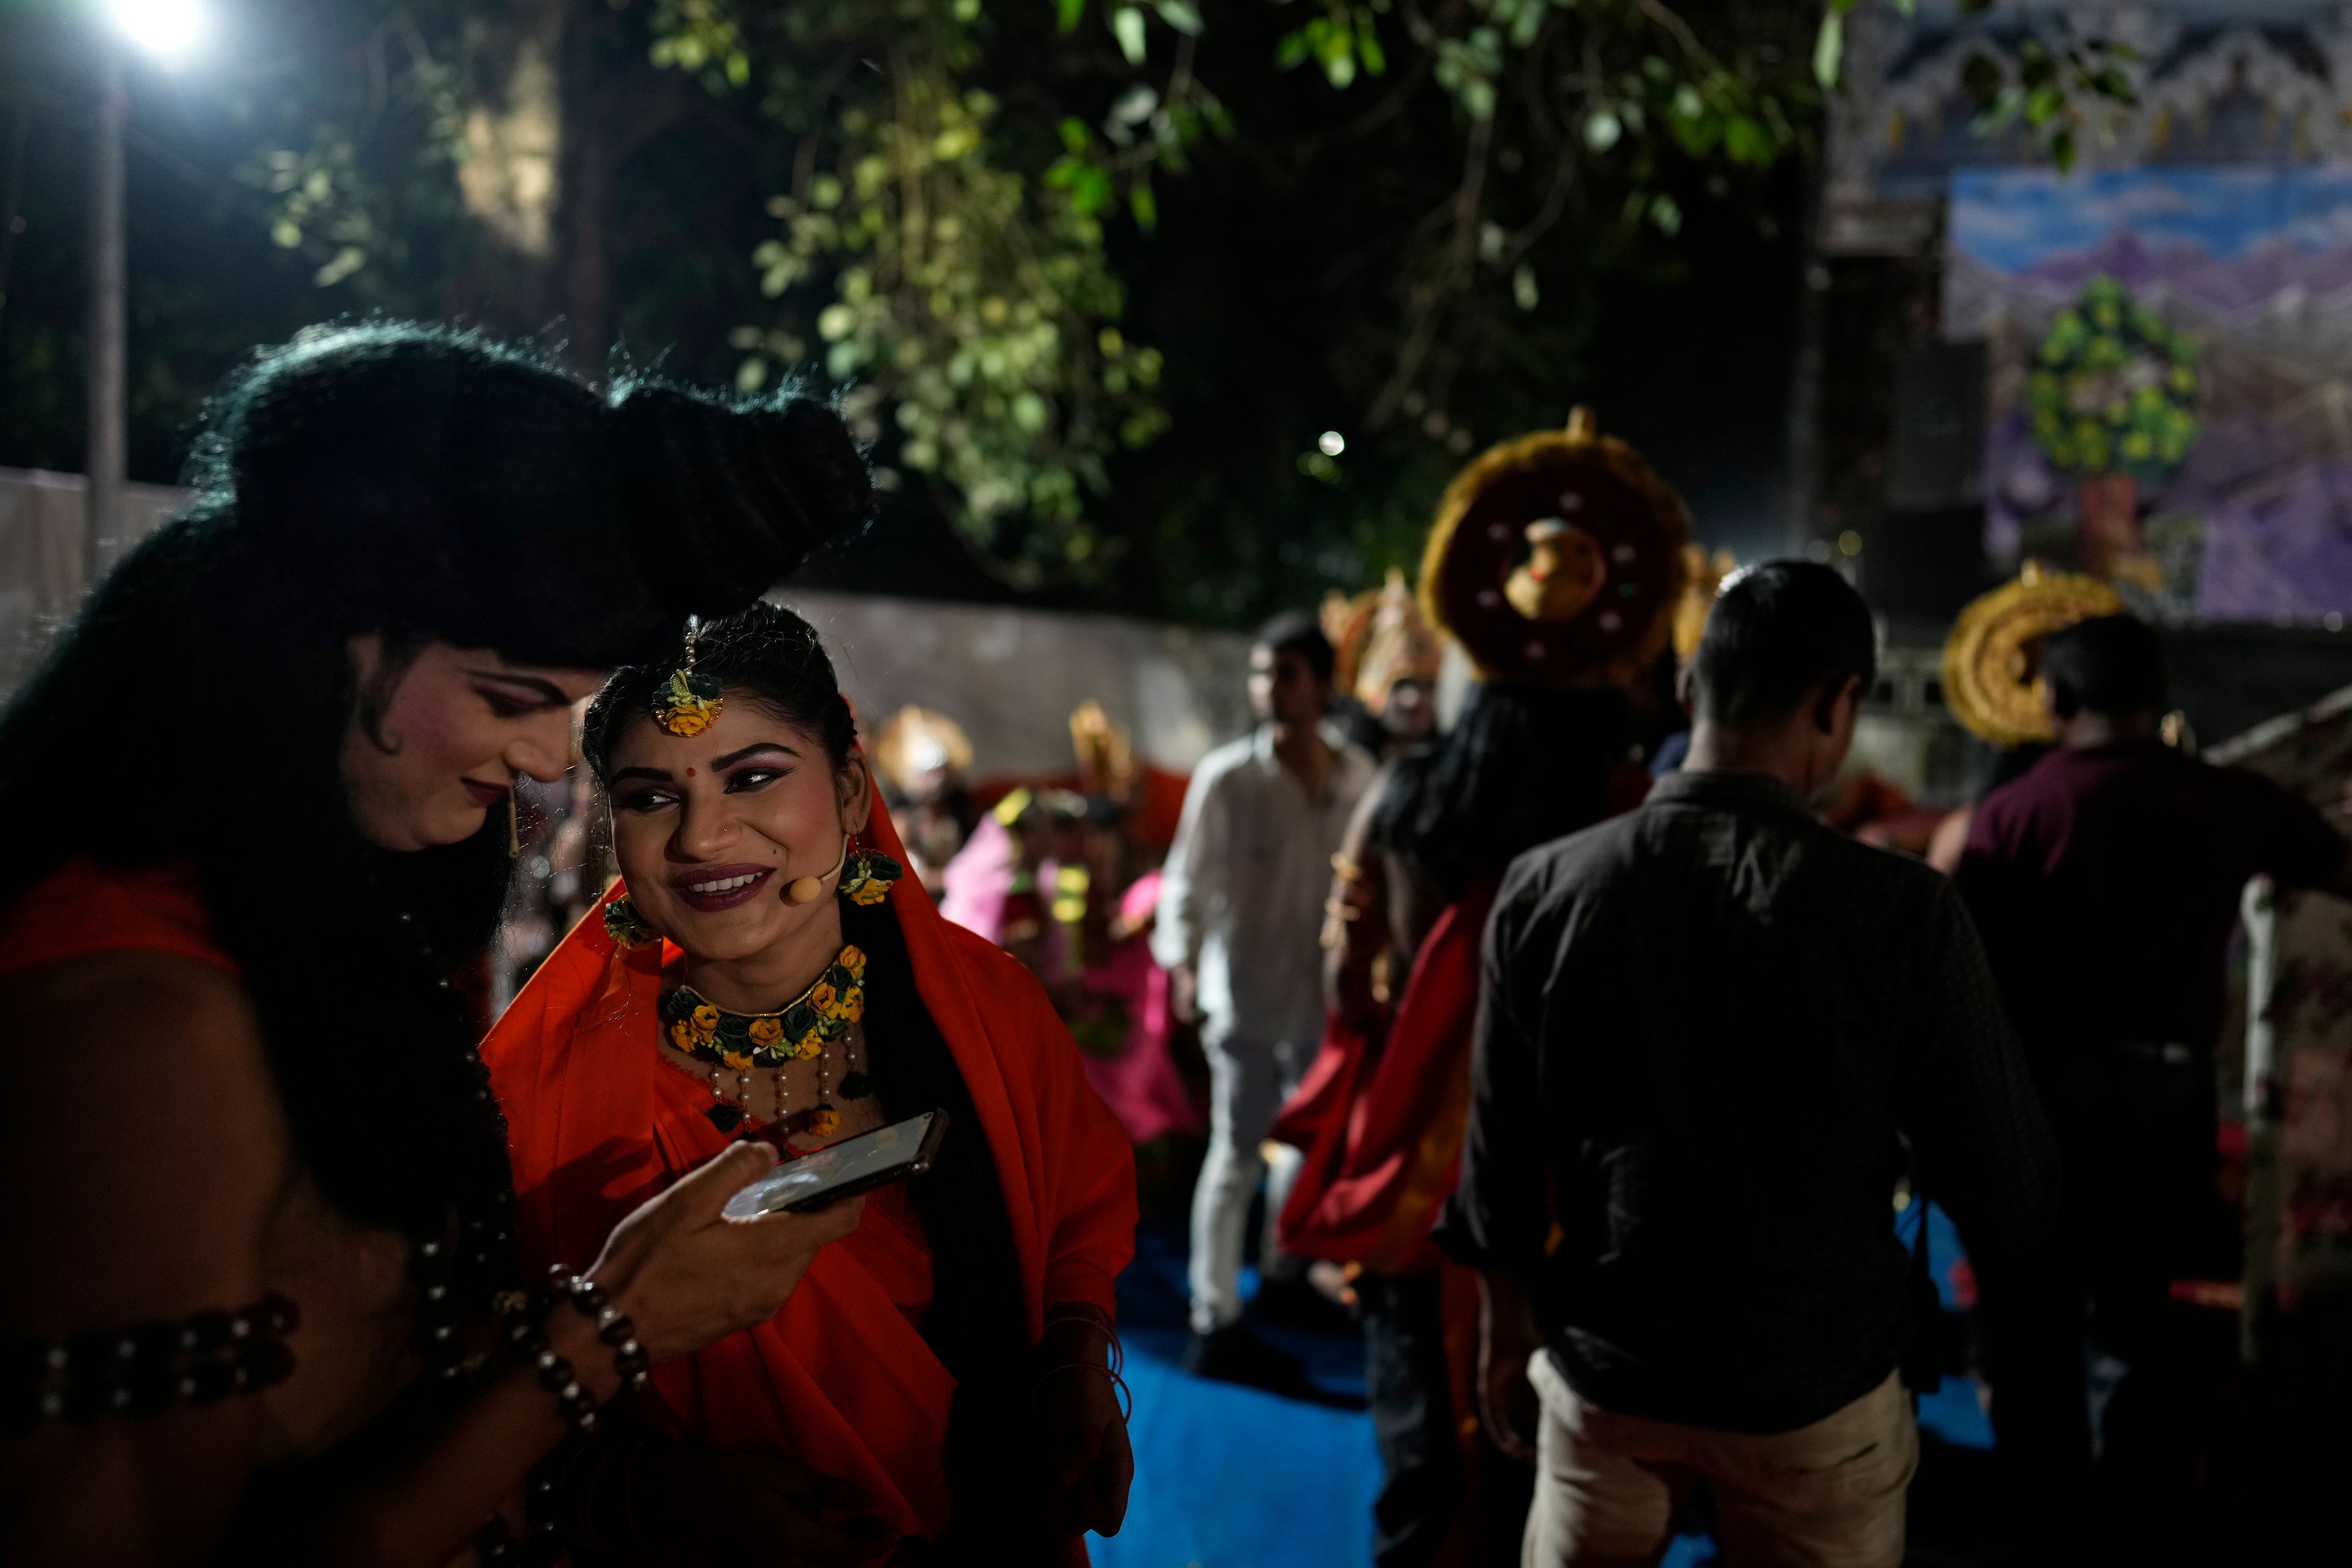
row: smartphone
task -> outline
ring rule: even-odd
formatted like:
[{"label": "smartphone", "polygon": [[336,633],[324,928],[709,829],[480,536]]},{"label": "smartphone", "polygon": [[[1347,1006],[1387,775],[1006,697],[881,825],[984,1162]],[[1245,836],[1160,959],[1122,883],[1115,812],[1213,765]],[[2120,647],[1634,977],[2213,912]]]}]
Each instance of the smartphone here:
[{"label": "smartphone", "polygon": [[721,1211],[726,1219],[749,1220],[769,1214],[814,1208],[929,1170],[950,1121],[944,1110],[933,1110],[792,1159],[731,1197]]}]

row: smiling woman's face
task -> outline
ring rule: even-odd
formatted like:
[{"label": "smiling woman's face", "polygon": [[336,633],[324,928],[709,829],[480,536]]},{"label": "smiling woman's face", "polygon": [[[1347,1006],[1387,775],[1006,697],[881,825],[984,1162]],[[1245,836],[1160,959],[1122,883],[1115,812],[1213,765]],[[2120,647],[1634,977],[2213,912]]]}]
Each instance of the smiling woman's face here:
[{"label": "smiling woman's face", "polygon": [[695,959],[726,963],[752,957],[791,939],[833,910],[834,879],[819,899],[795,905],[784,897],[788,885],[803,877],[828,877],[841,860],[846,835],[864,828],[871,806],[867,772],[854,761],[836,774],[817,736],[773,714],[748,693],[730,689],[714,722],[694,737],[675,737],[644,716],[630,720],[613,749],[606,784],[612,805],[614,849],[633,903],[648,922]]},{"label": "smiling woman's face", "polygon": [[562,775],[570,756],[572,706],[601,684],[601,671],[513,664],[493,651],[426,642],[404,662],[388,657],[383,639],[372,634],[351,639],[351,655],[360,699],[346,731],[340,766],[354,823],[364,838],[382,848],[405,852],[464,841],[481,829],[490,810],[505,806],[515,781],[524,773],[550,783]]}]

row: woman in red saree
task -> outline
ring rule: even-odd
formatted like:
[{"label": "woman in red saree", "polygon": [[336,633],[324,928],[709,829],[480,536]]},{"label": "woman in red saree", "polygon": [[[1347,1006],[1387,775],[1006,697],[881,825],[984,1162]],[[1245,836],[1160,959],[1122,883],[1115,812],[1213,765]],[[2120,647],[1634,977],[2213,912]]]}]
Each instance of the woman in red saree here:
[{"label": "woman in red saree", "polygon": [[[1000,950],[942,920],[917,883],[900,876],[903,852],[855,745],[854,725],[816,634],[790,612],[764,605],[691,631],[678,660],[621,670],[591,708],[583,746],[609,798],[621,889],[558,947],[494,1030],[483,1051],[509,1124],[525,1250],[534,1263],[567,1263],[631,1206],[744,1138],[772,1143],[788,1158],[926,1110],[945,1109],[950,1131],[929,1173],[870,1194],[857,1230],[822,1251],[782,1312],[656,1372],[646,1430],[588,1466],[594,1490],[625,1497],[663,1466],[708,1464],[706,1447],[780,1457],[801,1501],[776,1517],[811,1561],[1083,1562],[1080,1532],[1118,1529],[1132,1467],[1110,1352],[1114,1278],[1129,1257],[1135,1218],[1131,1152],[1121,1130],[1087,1085],[1080,1056],[1035,980]],[[613,1544],[667,1535],[669,1520],[621,1520]]]}]

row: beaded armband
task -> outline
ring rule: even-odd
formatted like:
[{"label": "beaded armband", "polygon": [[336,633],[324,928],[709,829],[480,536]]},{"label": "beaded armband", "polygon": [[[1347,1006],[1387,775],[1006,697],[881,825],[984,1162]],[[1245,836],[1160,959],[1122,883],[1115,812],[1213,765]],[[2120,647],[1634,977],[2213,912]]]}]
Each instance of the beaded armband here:
[{"label": "beaded armband", "polygon": [[23,1339],[0,1347],[1,1432],[23,1433],[49,1419],[86,1422],[109,1415],[150,1415],[176,1404],[208,1405],[233,1394],[254,1394],[285,1381],[295,1366],[287,1341],[300,1318],[293,1302],[273,1292],[239,1312],[205,1311],[177,1322],[152,1322],[116,1332],[83,1332],[59,1344]]}]

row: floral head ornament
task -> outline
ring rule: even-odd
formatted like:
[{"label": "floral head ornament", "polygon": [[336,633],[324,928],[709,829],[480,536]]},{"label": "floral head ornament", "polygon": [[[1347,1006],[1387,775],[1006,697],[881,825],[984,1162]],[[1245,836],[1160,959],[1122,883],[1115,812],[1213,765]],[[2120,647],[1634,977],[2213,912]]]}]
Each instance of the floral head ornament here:
[{"label": "floral head ornament", "polygon": [[697,671],[694,667],[699,619],[688,618],[683,665],[655,690],[651,703],[652,715],[666,731],[681,738],[689,738],[708,729],[724,707],[724,683],[719,677]]}]

